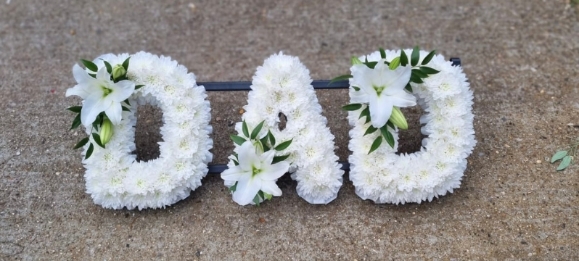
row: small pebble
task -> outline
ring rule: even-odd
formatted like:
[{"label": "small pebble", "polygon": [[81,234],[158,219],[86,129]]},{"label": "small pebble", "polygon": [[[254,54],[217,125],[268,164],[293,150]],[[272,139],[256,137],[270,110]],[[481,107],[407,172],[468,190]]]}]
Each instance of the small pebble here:
[{"label": "small pebble", "polygon": [[541,160],[537,160],[536,163],[539,164],[543,162]]},{"label": "small pebble", "polygon": [[18,151],[16,152],[16,156],[18,156],[22,153],[19,151]]},{"label": "small pebble", "polygon": [[243,114],[245,112],[244,109],[240,109],[239,112],[239,114]]}]

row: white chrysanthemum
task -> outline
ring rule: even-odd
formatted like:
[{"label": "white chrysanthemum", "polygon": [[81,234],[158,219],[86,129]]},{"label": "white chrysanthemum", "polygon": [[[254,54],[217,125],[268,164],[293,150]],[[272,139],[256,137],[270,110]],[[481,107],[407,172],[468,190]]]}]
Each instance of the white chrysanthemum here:
[{"label": "white chrysanthemum", "polygon": [[[428,135],[423,141],[423,146],[419,152],[397,155],[396,150],[388,146],[381,146],[371,154],[367,153],[373,141],[379,134],[375,133],[363,136],[369,124],[365,123],[365,118],[359,119],[359,114],[365,107],[348,114],[348,121],[353,127],[350,133],[349,149],[354,153],[348,158],[351,165],[350,177],[356,188],[357,195],[364,199],[370,199],[377,203],[386,203],[403,204],[407,202],[419,203],[425,200],[431,201],[435,197],[441,196],[459,187],[461,178],[466,167],[466,159],[472,151],[476,143],[474,136],[472,106],[473,96],[466,77],[460,67],[454,67],[440,55],[435,55],[428,65],[441,72],[424,79],[424,84],[412,84],[414,93],[418,98],[417,102],[426,113],[420,119],[423,134]],[[387,62],[400,55],[400,51],[386,51]],[[381,59],[379,51],[366,56],[369,61],[377,61]],[[351,103],[357,101],[358,97],[354,90],[350,88]],[[426,56],[427,52],[421,51],[421,60]],[[393,131],[395,142],[398,138],[397,132]],[[412,50],[404,50],[409,55]]]},{"label": "white chrysanthemum", "polygon": [[[210,109],[204,88],[196,85],[194,75],[168,57],[156,56],[142,51],[131,56],[129,68],[127,74],[129,79],[137,85],[145,85],[130,96],[130,112],[123,111],[120,123],[114,126],[114,134],[105,149],[95,146],[92,156],[82,161],[87,170],[85,175],[87,191],[92,197],[95,203],[107,208],[119,209],[125,207],[129,209],[158,208],[167,206],[187,197],[191,191],[201,185],[201,180],[207,173],[207,163],[212,160],[212,155],[209,151],[212,147],[213,143],[209,136],[212,131],[210,124]],[[136,162],[136,156],[130,153],[135,150],[134,137],[136,122],[136,113],[138,105],[149,104],[158,106],[163,112],[163,125],[160,131],[164,141],[160,143],[160,157],[146,162]],[[103,59],[113,65],[122,63],[128,56],[127,54],[117,55],[107,54],[95,59],[94,63],[100,68],[104,67]],[[87,143],[84,153],[89,148]]]},{"label": "white chrysanthemum", "polygon": [[[344,172],[337,162],[338,158],[334,152],[334,137],[326,125],[327,119],[321,115],[322,109],[319,104],[311,83],[308,69],[297,58],[279,53],[271,56],[265,60],[263,65],[257,68],[248,97],[248,104],[244,107],[245,111],[242,118],[248,125],[250,130],[264,120],[264,126],[259,137],[263,137],[269,129],[275,137],[277,144],[292,139],[292,144],[284,151],[276,152],[277,155],[289,155],[291,177],[298,182],[297,191],[298,195],[313,204],[326,204],[335,199],[342,184],[342,176]],[[280,131],[278,127],[279,119],[278,113],[283,113],[287,118],[286,128]],[[241,123],[237,123],[236,131],[242,135]],[[225,180],[225,186],[233,186],[232,182]],[[240,146],[236,146],[235,151],[239,153]],[[231,168],[235,165],[231,162],[227,165]]]}]

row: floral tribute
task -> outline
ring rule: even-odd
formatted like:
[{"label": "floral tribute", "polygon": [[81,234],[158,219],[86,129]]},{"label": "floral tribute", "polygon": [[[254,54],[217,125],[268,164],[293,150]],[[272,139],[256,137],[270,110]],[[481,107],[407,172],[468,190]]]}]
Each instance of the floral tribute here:
[{"label": "floral tribute", "polygon": [[[74,106],[67,109],[77,114],[72,125],[72,129],[84,125],[87,136],[74,147],[83,149],[86,185],[87,191],[92,197],[95,203],[107,208],[120,209],[124,207],[129,209],[160,208],[174,203],[189,196],[190,192],[201,185],[201,180],[208,172],[207,163],[212,160],[212,155],[209,151],[214,144],[208,135],[213,131],[209,124],[210,116],[210,109],[203,86],[196,86],[195,76],[169,57],[159,57],[143,51],[131,56],[127,54],[116,55],[110,54],[103,55],[92,61],[82,60],[85,70],[78,65],[73,66],[73,75],[78,85],[67,90],[66,96],[76,95],[83,99],[82,106]],[[157,106],[163,111],[163,125],[160,130],[163,140],[160,144],[160,157],[146,162],[138,162],[134,153],[136,147],[134,141],[136,121],[136,113],[138,105],[149,104]]]},{"label": "floral tribute", "polygon": [[[231,135],[235,148],[228,164],[228,169],[221,174],[225,184],[232,192],[234,201],[240,205],[259,204],[263,201],[283,194],[275,182],[286,172],[290,172],[293,179],[297,181],[297,194],[311,204],[326,204],[335,199],[342,184],[343,171],[334,152],[334,137],[326,125],[327,119],[321,115],[322,109],[317,100],[307,68],[297,58],[280,53],[273,55],[265,60],[263,65],[257,68],[248,97],[248,105],[244,106],[245,112],[242,117],[243,121],[235,125],[238,135]],[[281,131],[279,127],[280,113],[287,117],[286,127]]]},{"label": "floral tribute", "polygon": [[[350,178],[355,186],[356,194],[363,199],[369,199],[377,203],[399,203],[430,201],[435,197],[442,196],[460,186],[460,182],[467,165],[467,158],[471,153],[476,143],[474,136],[472,106],[473,95],[466,77],[461,67],[455,66],[433,51],[429,52],[421,51],[417,47],[413,49],[394,51],[380,51],[357,58],[352,58],[351,74],[338,77],[335,79],[350,79],[350,104],[343,107],[348,111],[348,120],[351,126],[349,148],[354,153],[349,157],[350,167]],[[429,136],[423,140],[420,151],[409,154],[397,154],[398,129],[408,129],[408,124],[399,107],[415,106],[416,103],[427,113],[420,118],[422,134]]]}]

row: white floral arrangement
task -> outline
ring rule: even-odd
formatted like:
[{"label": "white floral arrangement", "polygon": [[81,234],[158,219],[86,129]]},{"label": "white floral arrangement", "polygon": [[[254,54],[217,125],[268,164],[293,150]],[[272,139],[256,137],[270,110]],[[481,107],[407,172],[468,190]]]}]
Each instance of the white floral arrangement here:
[{"label": "white floral arrangement", "polygon": [[[105,54],[92,61],[82,60],[86,70],[77,65],[73,66],[73,75],[78,85],[67,90],[66,96],[77,95],[83,99],[82,106],[74,106],[67,109],[77,113],[72,125],[72,130],[82,124],[85,128],[88,136],[80,141],[74,148],[83,148],[86,188],[95,203],[107,208],[120,209],[124,207],[128,209],[161,208],[174,203],[189,196],[190,192],[201,185],[201,180],[208,172],[207,163],[212,160],[212,155],[209,151],[214,143],[209,136],[213,129],[209,124],[211,114],[204,87],[196,85],[195,76],[169,57],[153,55],[145,52],[140,52],[133,55],[123,54],[119,55]],[[134,141],[136,121],[136,113],[138,106],[144,104],[158,106],[163,112],[163,125],[160,130],[163,140],[160,144],[160,158],[138,163],[133,152],[136,148]]]},{"label": "white floral arrangement", "polygon": [[[419,203],[445,194],[460,186],[461,179],[467,166],[467,159],[476,144],[474,135],[472,106],[473,95],[466,77],[460,66],[454,66],[443,57],[432,52],[421,51],[417,48],[407,50],[387,51],[382,50],[362,57],[352,59],[351,75],[338,76],[337,79],[350,79],[350,104],[343,107],[349,111],[348,120],[351,126],[349,148],[354,153],[349,157],[350,167],[350,177],[355,187],[356,194],[363,199],[369,199],[377,203],[386,203],[401,204],[412,202]],[[411,106],[419,104],[426,114],[420,117],[422,134],[429,136],[423,140],[420,151],[409,154],[397,154],[398,129],[408,129],[407,121],[399,108]],[[389,146],[383,145],[384,139]]]},{"label": "white floral arrangement", "polygon": [[[297,58],[279,53],[271,56],[265,60],[263,65],[257,68],[248,97],[248,104],[242,117],[242,122],[236,124],[237,135],[231,136],[235,144],[234,154],[230,158],[227,169],[221,175],[225,184],[232,192],[234,201],[241,205],[258,204],[274,196],[281,196],[281,190],[274,182],[286,172],[290,172],[292,178],[298,182],[297,187],[297,194],[311,204],[326,204],[335,199],[342,184],[343,171],[334,152],[334,137],[326,125],[327,119],[321,115],[322,109],[318,102],[308,70]],[[279,130],[279,116],[282,112],[287,118],[286,129]]]}]

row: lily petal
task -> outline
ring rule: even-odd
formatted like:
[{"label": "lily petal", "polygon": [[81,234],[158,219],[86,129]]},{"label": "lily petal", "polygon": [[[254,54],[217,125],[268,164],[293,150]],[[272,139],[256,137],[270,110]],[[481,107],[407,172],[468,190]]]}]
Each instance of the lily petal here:
[{"label": "lily petal", "polygon": [[388,96],[388,102],[394,106],[400,107],[404,107],[415,106],[416,104],[416,97],[413,95],[403,90],[399,92],[392,96]]},{"label": "lily petal", "polygon": [[255,153],[255,149],[249,140],[248,142],[243,143],[239,149],[238,156],[239,161],[238,161],[240,165],[239,166],[242,170],[247,171],[251,171],[252,169],[252,162],[258,157]]},{"label": "lily petal", "polygon": [[101,99],[102,93],[94,92],[88,96],[83,103],[83,107],[81,111],[81,121],[85,127],[89,127],[95,120],[98,114],[106,109],[105,105],[103,104],[103,100]]},{"label": "lily petal", "polygon": [[110,75],[107,71],[106,67],[103,67],[99,69],[96,76],[96,79],[104,81],[110,81]]},{"label": "lily petal", "polygon": [[88,73],[77,64],[76,63],[73,67],[73,70],[72,70],[74,78],[78,84],[87,82],[88,78],[93,79],[95,79],[88,75]]},{"label": "lily petal", "polygon": [[261,190],[266,193],[270,194],[274,196],[280,196],[282,195],[282,191],[281,190],[274,181],[262,181]]},{"label": "lily petal", "polygon": [[388,95],[392,95],[397,92],[404,89],[407,83],[409,82],[411,74],[411,67],[407,66],[400,66],[394,70],[386,70],[387,74],[382,77],[385,81],[385,87],[384,94]]},{"label": "lily petal", "polygon": [[113,124],[114,125],[115,125],[119,124],[122,118],[122,106],[117,102],[112,102],[108,108],[104,110],[106,114]]},{"label": "lily petal", "polygon": [[121,102],[128,98],[133,94],[135,87],[135,83],[131,81],[126,80],[122,80],[124,81],[117,82],[113,88],[113,93],[112,91],[111,95],[114,95],[114,101],[119,102]]},{"label": "lily petal", "polygon": [[236,190],[233,194],[233,200],[237,203],[241,205],[246,205],[251,203],[260,189],[262,184],[262,182],[260,179],[252,178],[249,176],[243,176],[242,180],[239,180],[237,185]]},{"label": "lily petal", "polygon": [[380,128],[385,125],[389,118],[392,112],[392,105],[388,101],[388,97],[383,95],[379,97],[375,96],[370,98],[369,106],[372,126],[376,128]]},{"label": "lily petal", "polygon": [[84,99],[90,95],[90,92],[88,86],[84,84],[78,84],[73,87],[66,90],[66,97],[73,95],[79,96]]},{"label": "lily petal", "polygon": [[242,175],[251,175],[251,173],[244,172],[239,166],[234,166],[236,167],[226,169],[226,170],[221,173],[221,177],[223,180],[230,181],[238,181]]},{"label": "lily petal", "polygon": [[272,165],[268,165],[263,168],[262,170],[262,174],[260,174],[259,178],[265,181],[271,181],[276,180],[285,174],[288,170],[290,165],[287,161],[283,161]]}]

